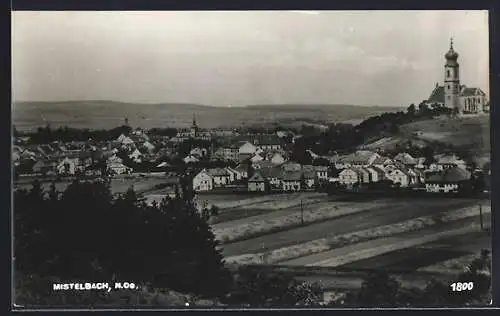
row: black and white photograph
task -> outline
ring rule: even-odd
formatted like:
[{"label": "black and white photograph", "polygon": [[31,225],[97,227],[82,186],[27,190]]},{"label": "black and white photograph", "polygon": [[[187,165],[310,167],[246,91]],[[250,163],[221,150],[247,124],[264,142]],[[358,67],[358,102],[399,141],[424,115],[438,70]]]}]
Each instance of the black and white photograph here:
[{"label": "black and white photograph", "polygon": [[11,67],[12,71],[12,306],[13,310],[283,309],[489,307],[491,300],[491,231],[490,60],[488,11],[287,11],[12,11]]}]

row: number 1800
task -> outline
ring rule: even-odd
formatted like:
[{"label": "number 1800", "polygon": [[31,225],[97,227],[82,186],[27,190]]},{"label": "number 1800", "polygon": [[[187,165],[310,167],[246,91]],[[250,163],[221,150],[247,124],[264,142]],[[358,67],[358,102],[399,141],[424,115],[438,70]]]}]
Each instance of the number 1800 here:
[{"label": "number 1800", "polygon": [[452,283],[450,286],[453,292],[468,291],[472,290],[474,285],[473,282],[454,282],[456,283]]}]

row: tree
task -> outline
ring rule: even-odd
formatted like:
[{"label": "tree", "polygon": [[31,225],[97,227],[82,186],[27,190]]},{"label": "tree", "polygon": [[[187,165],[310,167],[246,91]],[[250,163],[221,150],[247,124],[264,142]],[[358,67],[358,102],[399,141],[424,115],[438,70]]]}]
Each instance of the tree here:
[{"label": "tree", "polygon": [[229,279],[228,271],[224,268],[221,254],[217,248],[217,243],[210,227],[196,209],[192,201],[192,194],[186,186],[179,197],[165,200],[155,206],[146,204],[141,196],[137,195],[132,188],[117,198],[112,197],[108,181],[85,182],[76,180],[61,193],[56,192],[55,187],[46,194],[39,183],[34,183],[32,191],[20,190],[14,192],[15,232],[16,269],[29,274],[46,275],[68,279],[119,279],[140,282],[149,281],[157,287],[168,287],[175,290],[217,296],[226,292]]},{"label": "tree", "polygon": [[410,117],[414,117],[416,112],[416,107],[413,103],[408,107],[407,112]]}]

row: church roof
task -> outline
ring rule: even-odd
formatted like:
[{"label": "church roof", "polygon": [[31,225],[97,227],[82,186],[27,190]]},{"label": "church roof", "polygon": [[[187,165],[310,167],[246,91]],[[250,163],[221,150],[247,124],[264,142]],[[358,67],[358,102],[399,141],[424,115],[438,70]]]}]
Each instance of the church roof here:
[{"label": "church roof", "polygon": [[444,103],[445,99],[445,95],[444,86],[436,86],[429,97],[428,101],[431,102]]},{"label": "church roof", "polygon": [[460,95],[463,96],[473,96],[480,95],[484,96],[486,94],[479,88],[472,88],[464,87],[461,92]]}]

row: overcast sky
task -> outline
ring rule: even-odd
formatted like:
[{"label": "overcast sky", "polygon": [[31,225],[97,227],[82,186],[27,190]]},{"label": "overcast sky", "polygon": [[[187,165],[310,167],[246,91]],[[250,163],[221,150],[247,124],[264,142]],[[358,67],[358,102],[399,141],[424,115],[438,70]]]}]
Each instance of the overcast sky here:
[{"label": "overcast sky", "polygon": [[331,11],[316,11],[166,12],[12,12],[12,45],[13,100],[18,101],[107,100],[134,102],[186,102],[219,106],[255,104],[311,103],[404,106],[427,98],[436,82],[443,80],[444,55],[449,48],[450,37],[454,37],[455,48],[459,54],[460,72],[462,84],[481,87],[488,94],[489,71],[488,22],[487,11],[357,11],[353,12]]}]

